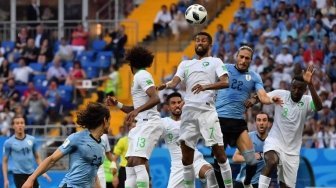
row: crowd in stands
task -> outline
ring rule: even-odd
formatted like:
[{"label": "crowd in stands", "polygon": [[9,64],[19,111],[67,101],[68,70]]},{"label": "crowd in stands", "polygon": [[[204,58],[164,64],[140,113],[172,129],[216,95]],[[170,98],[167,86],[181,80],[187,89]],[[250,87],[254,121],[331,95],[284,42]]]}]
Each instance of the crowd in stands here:
[{"label": "crowd in stands", "polygon": [[[77,95],[76,99],[81,99],[87,96],[88,92],[83,85],[84,80],[91,79],[97,82],[101,80],[114,79],[119,76],[115,76],[122,61],[120,60],[125,52],[125,45],[127,41],[127,36],[124,32],[125,27],[121,26],[103,37],[90,40],[90,34],[84,29],[82,24],[78,24],[70,36],[63,37],[59,40],[53,40],[43,24],[39,24],[34,27],[31,26],[23,27],[19,29],[16,41],[1,41],[0,58],[0,135],[10,135],[9,131],[11,123],[11,118],[15,116],[24,116],[28,125],[38,125],[55,124],[63,119],[59,116],[66,114],[77,105],[80,104],[80,100],[74,101]],[[109,66],[114,77],[108,77],[109,71]],[[117,86],[119,83],[112,82],[112,88]],[[87,81],[86,84],[92,85],[91,81]],[[116,94],[116,90],[112,89]]]}]

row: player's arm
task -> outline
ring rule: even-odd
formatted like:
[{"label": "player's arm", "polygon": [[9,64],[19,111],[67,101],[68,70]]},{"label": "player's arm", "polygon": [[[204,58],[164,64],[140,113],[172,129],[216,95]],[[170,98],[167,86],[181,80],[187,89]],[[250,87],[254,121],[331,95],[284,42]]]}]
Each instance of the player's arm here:
[{"label": "player's arm", "polygon": [[95,183],[94,188],[101,188],[100,181],[99,182],[99,178],[97,175],[95,178]]},{"label": "player's arm", "polygon": [[172,80],[167,82],[168,83],[162,84],[157,88],[158,90],[169,89],[173,89],[181,82],[181,78],[177,76],[174,76]]},{"label": "player's arm", "polygon": [[4,155],[2,159],[2,169],[4,181],[4,188],[8,188],[9,184],[8,175],[8,157]]},{"label": "player's arm", "polygon": [[313,102],[315,107],[316,112],[317,111],[321,110],[323,106],[322,107],[322,102],[314,87],[312,83],[312,78],[315,71],[314,67],[313,65],[309,65],[306,71],[304,72],[303,77],[304,80],[307,84],[312,97]]},{"label": "player's arm", "polygon": [[238,149],[236,149],[234,154],[232,158],[233,162],[237,163],[241,163],[245,162],[244,157],[243,157]]},{"label": "player's arm", "polygon": [[229,78],[227,74],[223,74],[225,75],[220,76],[218,81],[212,84],[206,85],[202,85],[198,84],[193,87],[192,90],[195,93],[199,93],[200,91],[209,90],[217,90],[227,88],[229,85]]},{"label": "player's arm", "polygon": [[125,113],[128,113],[134,110],[134,107],[133,106],[129,106],[125,105],[117,100],[116,98],[112,96],[108,96],[105,100],[105,104],[108,106],[116,106],[122,111]]},{"label": "player's arm", "polygon": [[22,187],[23,188],[30,188],[32,187],[35,180],[41,175],[46,172],[55,165],[56,162],[64,156],[64,154],[59,150],[61,149],[57,149],[52,155],[48,157],[40,163],[38,167],[34,172],[33,174],[29,176],[29,177],[26,181]]}]

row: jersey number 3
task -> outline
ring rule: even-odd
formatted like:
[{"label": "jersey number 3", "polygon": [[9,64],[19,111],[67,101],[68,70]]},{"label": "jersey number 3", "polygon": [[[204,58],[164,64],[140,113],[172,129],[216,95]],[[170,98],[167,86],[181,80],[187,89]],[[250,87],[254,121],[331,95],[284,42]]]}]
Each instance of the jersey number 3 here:
[{"label": "jersey number 3", "polygon": [[241,89],[242,91],[243,82],[242,81],[238,81],[235,79],[233,79],[231,84],[231,88],[234,89],[236,89],[240,91]]}]

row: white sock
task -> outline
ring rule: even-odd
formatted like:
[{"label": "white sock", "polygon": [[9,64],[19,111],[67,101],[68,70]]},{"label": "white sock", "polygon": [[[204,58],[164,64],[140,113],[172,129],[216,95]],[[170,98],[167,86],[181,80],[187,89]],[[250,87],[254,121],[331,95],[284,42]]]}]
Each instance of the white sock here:
[{"label": "white sock", "polygon": [[126,169],[126,175],[125,188],[136,188],[136,173],[135,175],[134,167],[128,167],[124,168]]},{"label": "white sock", "polygon": [[137,165],[139,166],[135,166],[134,168],[136,175],[136,182],[137,188],[149,188],[149,176],[146,168],[145,165]]},{"label": "white sock", "polygon": [[217,182],[215,174],[214,169],[209,169],[211,170],[208,170],[205,174],[207,186],[207,188],[218,188],[219,186],[218,187],[218,182]]},{"label": "white sock", "polygon": [[229,162],[228,158],[225,163],[221,164],[222,163],[218,163],[219,167],[220,166],[221,173],[224,183],[225,187],[228,188],[233,188],[233,184],[231,168]]},{"label": "white sock", "polygon": [[187,188],[194,188],[195,186],[195,174],[193,164],[185,166],[184,167],[184,174],[183,172],[184,178],[184,187]]},{"label": "white sock", "polygon": [[263,175],[260,175],[259,179],[258,188],[268,188],[271,181],[271,178],[268,177]]}]

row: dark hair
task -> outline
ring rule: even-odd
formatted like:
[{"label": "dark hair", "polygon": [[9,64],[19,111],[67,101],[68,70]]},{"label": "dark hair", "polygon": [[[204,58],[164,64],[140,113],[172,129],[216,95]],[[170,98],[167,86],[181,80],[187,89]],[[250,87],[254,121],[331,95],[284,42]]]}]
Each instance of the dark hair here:
[{"label": "dark hair", "polygon": [[260,113],[259,111],[255,117],[255,121],[257,117],[259,114],[264,114],[268,117],[267,118],[269,122],[269,116],[266,112],[260,111]]},{"label": "dark hair", "polygon": [[169,100],[174,97],[178,97],[182,98],[181,94],[177,92],[174,92],[170,94],[166,97],[166,104],[169,104]]},{"label": "dark hair", "polygon": [[152,64],[154,57],[154,56],[150,51],[143,47],[139,46],[135,46],[128,51],[126,55],[126,60],[130,61],[130,66],[138,69],[150,67],[151,63]]},{"label": "dark hair", "polygon": [[208,36],[207,37],[210,45],[211,43],[212,45],[212,38],[210,34],[206,32],[200,32],[196,34],[195,37],[195,38],[200,35]]},{"label": "dark hair", "polygon": [[303,78],[303,75],[301,74],[298,74],[294,75],[294,76],[292,80],[292,84],[295,80],[298,81],[306,83],[305,82]]},{"label": "dark hair", "polygon": [[88,104],[85,110],[80,110],[77,114],[77,124],[84,128],[86,128],[90,130],[98,127],[103,124],[104,120],[110,118],[110,112],[108,108],[104,105],[100,103],[93,102]]}]

